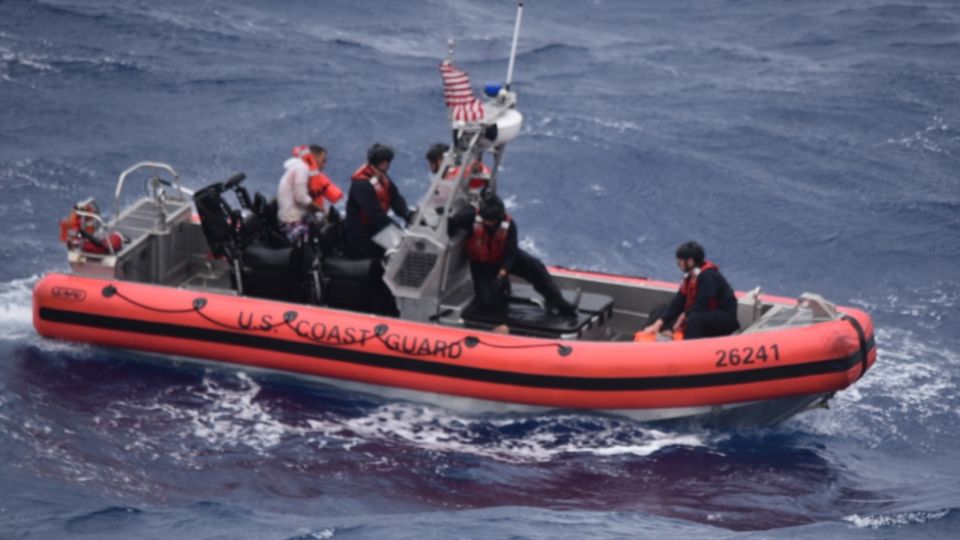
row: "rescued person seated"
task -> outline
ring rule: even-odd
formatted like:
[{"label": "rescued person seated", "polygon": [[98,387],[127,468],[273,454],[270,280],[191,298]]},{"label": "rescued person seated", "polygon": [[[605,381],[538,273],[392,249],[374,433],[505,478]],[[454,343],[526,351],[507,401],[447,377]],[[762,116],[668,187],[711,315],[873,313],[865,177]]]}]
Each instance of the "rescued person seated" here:
[{"label": "rescued person seated", "polygon": [[475,305],[486,310],[505,308],[510,297],[510,284],[508,276],[513,274],[529,282],[545,301],[547,310],[565,316],[574,316],[577,312],[576,307],[566,300],[541,261],[519,248],[517,227],[513,219],[506,213],[503,201],[495,195],[489,195],[481,201],[479,209],[469,206],[452,216],[448,224],[448,234],[453,235],[460,231],[468,233],[465,243],[475,294]]},{"label": "rescued person seated", "polygon": [[642,333],[655,335],[664,330],[682,333],[684,339],[693,339],[729,335],[739,329],[739,323],[737,319],[737,301],[733,290],[716,265],[705,259],[705,250],[699,243],[691,241],[683,244],[676,249],[676,258],[677,266],[685,275],[678,292],[669,305],[655,310],[651,315],[652,323],[643,329]]}]

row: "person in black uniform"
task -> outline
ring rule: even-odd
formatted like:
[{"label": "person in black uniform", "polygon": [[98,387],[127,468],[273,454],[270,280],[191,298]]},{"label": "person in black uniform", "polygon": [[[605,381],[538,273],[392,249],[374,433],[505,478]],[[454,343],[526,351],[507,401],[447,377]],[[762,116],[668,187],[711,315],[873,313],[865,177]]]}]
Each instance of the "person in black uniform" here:
[{"label": "person in black uniform", "polygon": [[383,257],[385,250],[371,239],[386,227],[395,225],[388,215],[390,210],[407,222],[412,219],[414,212],[409,209],[405,200],[387,173],[394,156],[393,150],[385,145],[375,144],[368,150],[367,161],[352,174],[346,209],[346,215],[344,223],[344,250],[348,257],[358,259]]},{"label": "person in black uniform", "polygon": [[513,274],[529,282],[545,300],[547,309],[568,317],[576,314],[576,307],[565,300],[543,264],[536,258],[519,248],[517,228],[511,217],[506,213],[503,201],[495,195],[489,195],[482,200],[478,209],[469,206],[451,217],[448,226],[449,234],[453,235],[458,231],[466,231],[469,235],[465,243],[470,265],[476,301],[483,308],[504,308],[510,293],[508,275]]},{"label": "person in black uniform", "polygon": [[684,339],[691,339],[729,335],[739,329],[739,323],[737,319],[737,301],[732,288],[716,266],[712,262],[705,260],[705,250],[699,243],[691,241],[681,245],[676,251],[677,266],[686,274],[678,292],[662,314],[654,313],[655,320],[642,331],[655,334],[666,328],[675,331],[682,331]]}]

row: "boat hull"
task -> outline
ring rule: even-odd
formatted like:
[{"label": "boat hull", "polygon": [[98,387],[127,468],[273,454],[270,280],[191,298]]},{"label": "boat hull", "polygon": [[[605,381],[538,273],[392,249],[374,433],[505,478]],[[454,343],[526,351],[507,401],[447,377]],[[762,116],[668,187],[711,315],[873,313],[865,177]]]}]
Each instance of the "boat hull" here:
[{"label": "boat hull", "polygon": [[[699,340],[666,343],[563,341],[506,335],[260,299],[63,274],[49,274],[38,283],[34,292],[34,325],[45,337],[163,354],[213,360],[229,364],[324,378],[344,384],[359,384],[383,394],[411,392],[411,400],[433,395],[467,403],[463,408],[477,412],[558,409],[583,409],[618,413],[644,420],[716,415],[725,411],[761,411],[777,402],[784,411],[799,411],[859,379],[876,359],[872,322],[859,310],[842,308],[847,318],[804,327]],[[769,410],[767,415],[778,421],[783,414]]]}]

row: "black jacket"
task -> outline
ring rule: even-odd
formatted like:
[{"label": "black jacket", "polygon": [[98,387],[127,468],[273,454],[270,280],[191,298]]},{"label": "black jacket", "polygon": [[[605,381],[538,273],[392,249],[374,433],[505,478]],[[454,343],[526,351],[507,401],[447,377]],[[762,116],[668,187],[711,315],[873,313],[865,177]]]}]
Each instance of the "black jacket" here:
[{"label": "black jacket", "polygon": [[[737,301],[732,288],[722,274],[717,270],[712,268],[702,271],[697,277],[697,290],[694,302],[687,314],[709,311],[709,299],[717,299],[717,309],[731,314],[735,317],[737,313]],[[679,292],[674,297],[668,309],[662,318],[665,321],[675,320],[684,310],[686,303],[686,296]]]},{"label": "black jacket", "polygon": [[[344,223],[344,231],[345,241],[350,242],[370,238],[392,222],[387,213],[381,207],[377,198],[375,188],[369,181],[351,180],[346,207],[346,215]],[[405,221],[410,219],[412,213],[409,209],[405,200],[396,187],[396,183],[390,180],[390,188],[391,202],[390,207],[396,215],[402,217]],[[363,224],[360,217],[361,211],[369,217],[369,224]]]}]

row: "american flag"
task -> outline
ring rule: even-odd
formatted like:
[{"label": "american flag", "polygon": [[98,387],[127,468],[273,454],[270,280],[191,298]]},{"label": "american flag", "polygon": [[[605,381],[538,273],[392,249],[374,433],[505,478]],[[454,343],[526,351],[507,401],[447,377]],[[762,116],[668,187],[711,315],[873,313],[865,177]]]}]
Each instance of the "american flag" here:
[{"label": "american flag", "polygon": [[456,121],[473,122],[482,121],[484,117],[483,105],[481,100],[475,96],[470,84],[469,77],[467,73],[458,69],[448,62],[443,62],[439,65],[444,87],[444,95],[446,106],[452,111],[452,119]]}]

